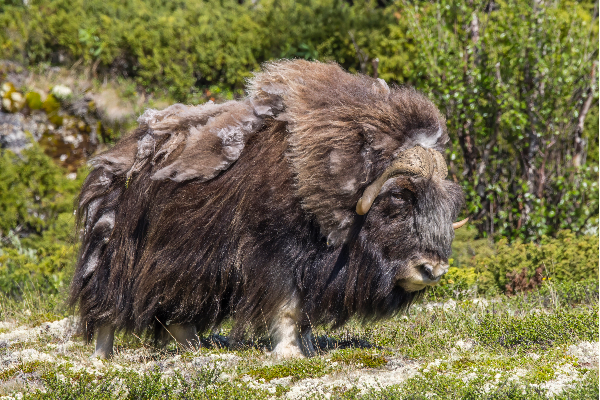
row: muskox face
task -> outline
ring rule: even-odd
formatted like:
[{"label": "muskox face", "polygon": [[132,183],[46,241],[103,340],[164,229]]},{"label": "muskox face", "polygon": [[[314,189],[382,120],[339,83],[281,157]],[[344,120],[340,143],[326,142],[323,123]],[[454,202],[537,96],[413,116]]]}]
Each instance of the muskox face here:
[{"label": "muskox face", "polygon": [[418,291],[428,286],[438,283],[441,277],[448,269],[448,259],[451,253],[451,244],[454,237],[453,223],[464,202],[461,188],[455,183],[434,176],[430,178],[401,176],[387,180],[366,216],[361,237],[368,243],[369,250],[381,264],[388,266],[393,284],[409,292]]}]

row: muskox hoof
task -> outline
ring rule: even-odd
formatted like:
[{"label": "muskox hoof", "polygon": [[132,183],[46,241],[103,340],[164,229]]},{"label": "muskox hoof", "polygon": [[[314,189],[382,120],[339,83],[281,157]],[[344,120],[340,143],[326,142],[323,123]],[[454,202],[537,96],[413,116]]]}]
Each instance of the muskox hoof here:
[{"label": "muskox hoof", "polygon": [[166,329],[171,336],[182,347],[187,350],[198,350],[201,346],[201,342],[197,332],[196,326],[192,324],[172,324]]},{"label": "muskox hoof", "polygon": [[270,354],[272,358],[273,357],[277,359],[285,359],[304,358],[305,356],[301,349],[298,345],[294,344],[286,343],[288,344],[279,343],[273,350]]}]

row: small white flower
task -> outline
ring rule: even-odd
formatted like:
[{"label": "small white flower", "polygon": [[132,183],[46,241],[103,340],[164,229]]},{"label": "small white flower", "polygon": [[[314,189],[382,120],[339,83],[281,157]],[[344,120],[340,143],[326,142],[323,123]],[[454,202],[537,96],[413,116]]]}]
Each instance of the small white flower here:
[{"label": "small white flower", "polygon": [[65,99],[69,97],[72,93],[72,90],[68,87],[64,85],[56,85],[52,88],[51,93],[56,97],[60,99]]}]

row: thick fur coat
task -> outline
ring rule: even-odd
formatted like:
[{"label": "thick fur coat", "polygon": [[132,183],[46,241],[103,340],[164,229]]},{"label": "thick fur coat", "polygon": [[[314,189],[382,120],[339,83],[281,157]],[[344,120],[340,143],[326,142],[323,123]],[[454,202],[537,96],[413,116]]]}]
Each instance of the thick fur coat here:
[{"label": "thick fur coat", "polygon": [[201,333],[217,326],[227,317],[234,319],[234,335],[267,329],[281,307],[297,297],[299,304],[298,324],[303,328],[322,324],[341,325],[353,315],[367,320],[388,316],[409,305],[421,291],[407,291],[398,283],[412,261],[423,256],[447,262],[454,233],[451,225],[463,204],[462,190],[451,181],[402,175],[386,183],[366,216],[355,213],[356,204],[366,187],[376,179],[401,152],[417,145],[443,151],[448,138],[443,117],[429,100],[411,88],[388,87],[384,81],[347,73],[337,65],[296,60],[267,64],[249,83],[249,94],[244,100],[197,106],[174,105],[162,111],[149,110],[139,118],[140,127],[110,150],[92,160],[93,169],[82,188],[77,211],[83,232],[81,251],[71,289],[71,305],[77,305],[89,339],[98,325],[109,324],[127,331],[161,330],[166,323],[192,323]]}]

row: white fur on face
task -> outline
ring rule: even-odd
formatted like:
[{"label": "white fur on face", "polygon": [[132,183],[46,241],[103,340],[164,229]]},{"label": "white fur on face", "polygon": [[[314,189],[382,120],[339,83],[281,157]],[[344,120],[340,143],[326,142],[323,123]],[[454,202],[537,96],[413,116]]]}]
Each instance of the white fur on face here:
[{"label": "white fur on face", "polygon": [[429,136],[425,133],[421,133],[417,135],[414,139],[415,142],[420,145],[424,148],[431,148],[437,143],[438,139],[442,136],[443,132],[443,131],[440,125],[437,131],[434,135]]},{"label": "white fur on face", "polygon": [[[433,261],[425,259],[419,259],[410,263],[406,273],[399,277],[398,281],[398,285],[408,292],[413,292],[418,291],[428,286],[433,286],[440,282],[441,276],[447,272],[448,268],[448,264]],[[424,271],[422,266],[428,264],[432,270],[433,274],[436,278],[432,280]]]}]

